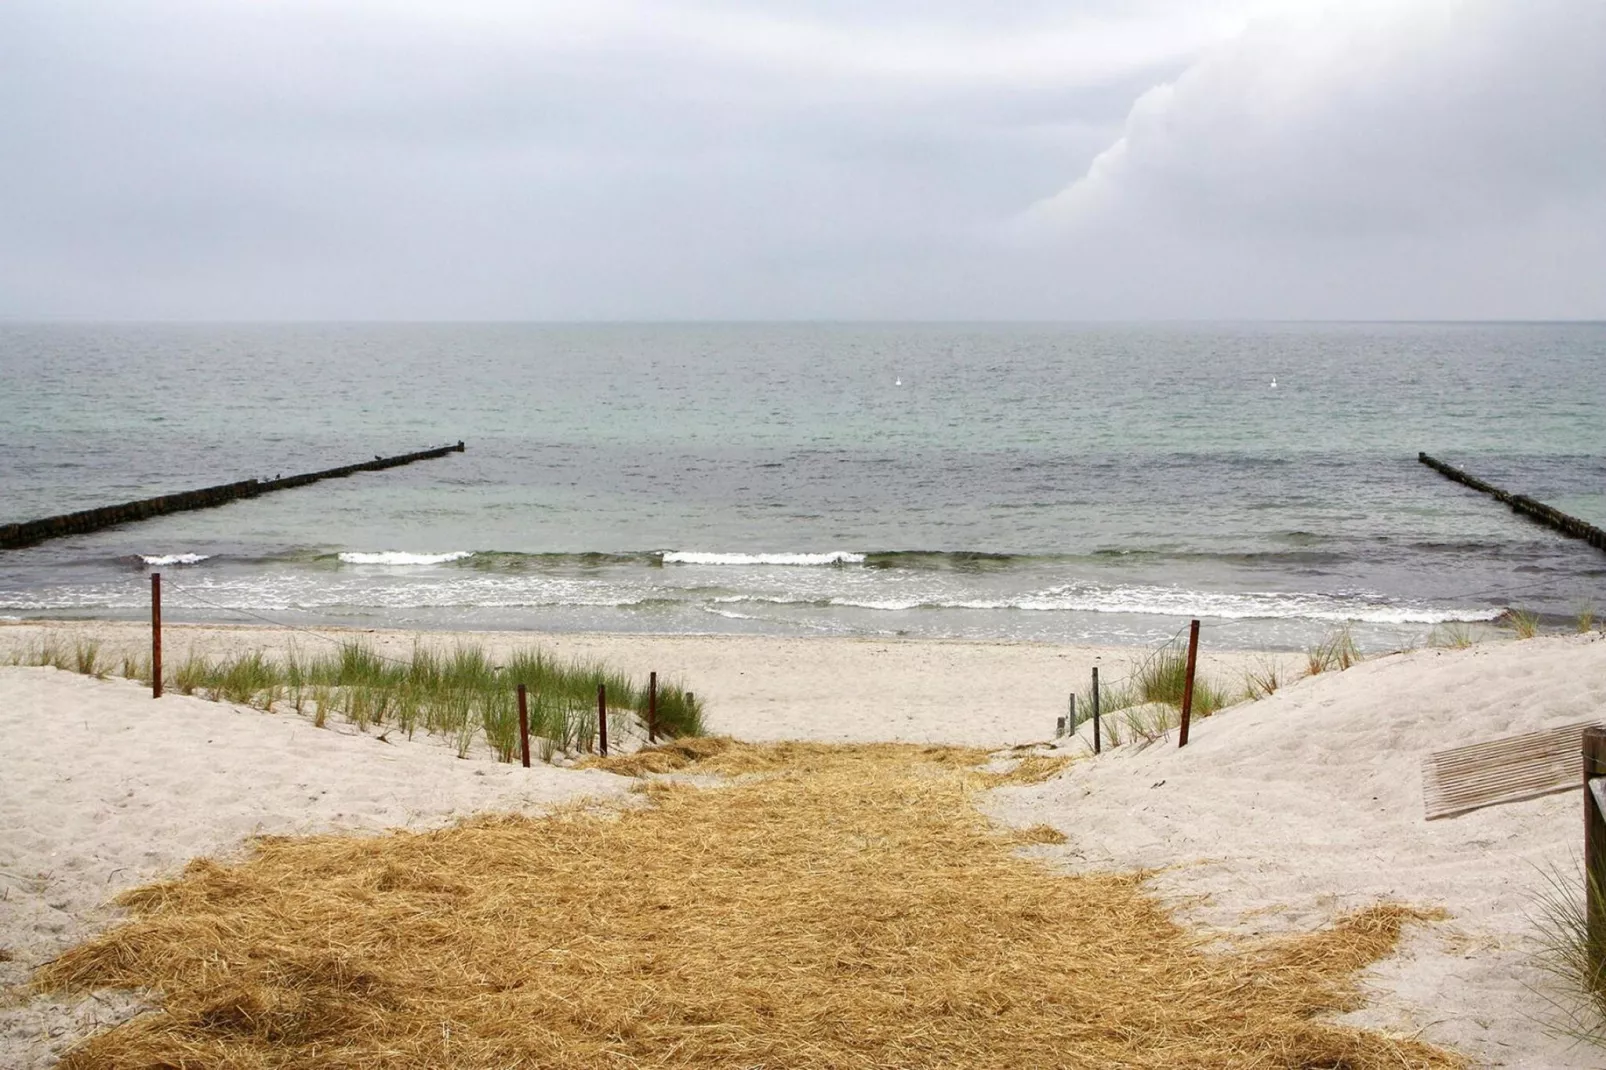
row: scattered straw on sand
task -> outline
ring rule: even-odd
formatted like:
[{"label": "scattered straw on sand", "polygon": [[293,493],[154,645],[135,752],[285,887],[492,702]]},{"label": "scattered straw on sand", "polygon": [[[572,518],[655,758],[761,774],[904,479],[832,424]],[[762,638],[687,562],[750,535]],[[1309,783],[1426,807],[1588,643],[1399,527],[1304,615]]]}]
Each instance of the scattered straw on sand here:
[{"label": "scattered straw on sand", "polygon": [[650,779],[645,808],[570,810],[548,818],[485,818],[439,832],[268,840],[242,865],[194,862],[180,879],[124,895],[134,919],[44,967],[38,983],[58,989],[147,988],[162,993],[163,1009],[93,1038],[67,1056],[66,1068],[269,1067],[394,1068],[630,1065],[752,1067],[1453,1067],[1457,1057],[1419,1042],[1332,1024],[1321,1017],[1356,1005],[1355,973],[1394,948],[1403,924],[1427,916],[1399,906],[1373,906],[1314,934],[1222,948],[1176,926],[1130,875],[1062,876],[1014,851],[1043,830],[1002,833],[973,808],[975,794],[1010,774],[980,774],[977,751],[892,745],[844,747],[692,742],[607,763],[618,772],[689,770],[731,778],[716,788]]}]

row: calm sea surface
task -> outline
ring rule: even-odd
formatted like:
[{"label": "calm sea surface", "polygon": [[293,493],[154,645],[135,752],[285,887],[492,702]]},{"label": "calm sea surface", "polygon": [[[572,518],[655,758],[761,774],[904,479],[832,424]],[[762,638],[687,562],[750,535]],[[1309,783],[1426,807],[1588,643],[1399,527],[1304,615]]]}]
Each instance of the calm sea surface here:
[{"label": "calm sea surface", "polygon": [[758,325],[632,326],[433,325],[201,326],[0,325],[0,523],[246,478],[305,471],[465,439],[467,453],[0,554],[0,617],[138,617],[147,610],[148,570],[164,572],[168,618],[367,626],[986,637],[1125,642],[1163,638],[1196,614],[1215,645],[1302,646],[1344,620],[1372,647],[1420,640],[1436,622],[1490,619],[1510,605],[1568,618],[1588,604],[1606,610],[1606,555],[1538,527],[1417,464],[1419,449],[1606,526],[1606,324],[1151,326]]}]

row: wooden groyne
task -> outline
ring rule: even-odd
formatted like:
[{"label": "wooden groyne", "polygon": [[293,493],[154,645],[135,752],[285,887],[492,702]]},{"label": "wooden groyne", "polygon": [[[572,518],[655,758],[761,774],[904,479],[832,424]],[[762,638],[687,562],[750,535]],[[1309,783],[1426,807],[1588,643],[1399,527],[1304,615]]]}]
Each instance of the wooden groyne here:
[{"label": "wooden groyne", "polygon": [[1515,512],[1570,537],[1580,539],[1601,550],[1606,550],[1606,530],[1524,495],[1513,494],[1423,453],[1419,453],[1418,461],[1451,480],[1489,495],[1506,504]]},{"label": "wooden groyne", "polygon": [[233,501],[305,485],[326,479],[341,478],[360,472],[388,469],[465,450],[464,442],[455,444],[313,472],[268,480],[252,479],[19,523],[0,525],[0,549],[16,549],[51,539],[86,533],[117,525],[178,512],[221,506]]}]

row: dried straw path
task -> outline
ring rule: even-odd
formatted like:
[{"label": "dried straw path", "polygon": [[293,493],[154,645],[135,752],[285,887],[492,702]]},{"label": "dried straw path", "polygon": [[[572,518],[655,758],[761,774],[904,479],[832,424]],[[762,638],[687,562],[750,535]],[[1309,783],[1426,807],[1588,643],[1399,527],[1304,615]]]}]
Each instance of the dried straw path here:
[{"label": "dried straw path", "polygon": [[[266,840],[252,859],[234,867],[198,861],[178,880],[125,895],[133,920],[46,966],[39,982],[56,988],[143,987],[162,993],[163,1008],[94,1038],[67,1056],[67,1068],[239,1067],[413,1068],[626,1067],[1445,1067],[1460,1061],[1430,1046],[1321,1020],[1356,1003],[1356,972],[1392,950],[1411,910],[1378,906],[1309,936],[1225,949],[1177,927],[1129,875],[1061,876],[1015,850],[1054,833],[1003,833],[973,808],[975,794],[1005,779],[976,770],[979,752],[906,746],[742,745],[693,740],[684,747],[615,761],[621,773],[688,764],[729,779],[714,787],[648,779],[641,808],[576,808],[547,818],[488,818],[432,833]],[[1050,774],[1053,766],[1029,761],[1013,779]]]}]

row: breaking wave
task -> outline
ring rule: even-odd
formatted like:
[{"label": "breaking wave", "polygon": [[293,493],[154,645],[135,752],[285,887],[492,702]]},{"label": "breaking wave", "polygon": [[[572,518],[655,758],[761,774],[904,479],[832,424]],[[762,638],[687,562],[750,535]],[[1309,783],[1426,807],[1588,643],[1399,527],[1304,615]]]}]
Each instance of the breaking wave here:
[{"label": "breaking wave", "polygon": [[1497,608],[1450,608],[1413,604],[1388,603],[1378,599],[1284,592],[1217,593],[1165,587],[1123,586],[1110,588],[1063,587],[1002,599],[884,599],[847,597],[809,598],[777,596],[735,596],[715,600],[729,604],[754,603],[895,612],[927,610],[954,610],[1099,613],[1181,617],[1194,616],[1234,620],[1275,619],[1382,624],[1429,624],[1496,620],[1504,610]]},{"label": "breaking wave", "polygon": [[141,555],[141,560],[148,566],[159,567],[181,565],[194,565],[209,559],[213,555],[192,553],[181,553],[179,554],[157,555]]},{"label": "breaking wave", "polygon": [[433,554],[396,551],[384,552],[343,552],[337,555],[340,561],[347,564],[403,566],[444,564],[473,556],[473,551],[459,551]]}]

